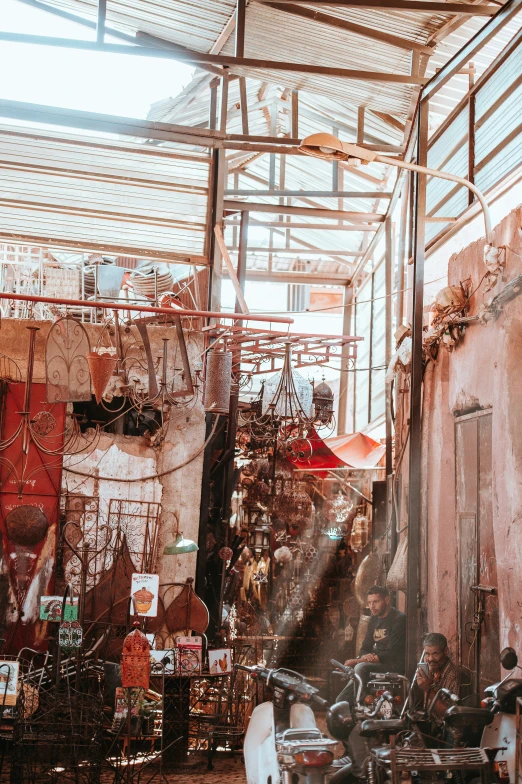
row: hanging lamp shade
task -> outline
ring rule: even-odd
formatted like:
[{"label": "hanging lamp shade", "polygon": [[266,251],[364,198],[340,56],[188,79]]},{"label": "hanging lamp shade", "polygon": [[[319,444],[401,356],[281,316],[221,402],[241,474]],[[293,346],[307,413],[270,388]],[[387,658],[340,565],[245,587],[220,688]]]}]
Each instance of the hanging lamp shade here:
[{"label": "hanging lamp shade", "polygon": [[184,538],[182,533],[177,536],[175,541],[165,546],[164,550],[164,554],[169,555],[167,554],[179,555],[198,551],[199,549],[198,545],[193,540]]}]

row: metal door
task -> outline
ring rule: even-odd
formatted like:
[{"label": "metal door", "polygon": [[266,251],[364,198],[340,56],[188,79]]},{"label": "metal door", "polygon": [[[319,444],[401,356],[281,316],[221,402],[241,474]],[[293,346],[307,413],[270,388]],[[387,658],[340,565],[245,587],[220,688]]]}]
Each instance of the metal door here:
[{"label": "metal door", "polygon": [[462,666],[472,671],[472,690],[481,694],[486,686],[498,680],[500,675],[499,652],[499,623],[496,564],[492,508],[492,414],[490,409],[456,418],[456,480],[458,555],[458,589],[460,660]]}]

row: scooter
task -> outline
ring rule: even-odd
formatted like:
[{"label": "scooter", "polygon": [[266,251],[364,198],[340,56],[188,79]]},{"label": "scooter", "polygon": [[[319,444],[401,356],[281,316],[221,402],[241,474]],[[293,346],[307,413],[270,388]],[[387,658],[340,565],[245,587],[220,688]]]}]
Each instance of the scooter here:
[{"label": "scooter", "polygon": [[269,669],[259,665],[254,666],[234,665],[239,669],[250,673],[252,677],[262,680],[272,689],[273,700],[259,704],[252,713],[244,741],[244,758],[248,784],[325,784],[334,755],[335,740],[325,737],[317,726],[312,706],[322,709],[328,708],[328,702],[319,696],[318,691],[299,673],[285,669]]}]

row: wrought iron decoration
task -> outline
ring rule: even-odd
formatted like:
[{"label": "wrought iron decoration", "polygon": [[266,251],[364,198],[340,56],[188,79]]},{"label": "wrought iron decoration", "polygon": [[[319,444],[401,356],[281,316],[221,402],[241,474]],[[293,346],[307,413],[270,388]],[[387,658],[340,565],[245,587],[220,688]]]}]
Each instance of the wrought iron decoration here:
[{"label": "wrought iron decoration", "polygon": [[88,336],[82,324],[72,317],[65,316],[54,323],[47,337],[46,346],[46,367],[47,401],[51,403],[58,402],[75,402],[91,400],[90,376],[87,356],[90,352],[90,344]]}]

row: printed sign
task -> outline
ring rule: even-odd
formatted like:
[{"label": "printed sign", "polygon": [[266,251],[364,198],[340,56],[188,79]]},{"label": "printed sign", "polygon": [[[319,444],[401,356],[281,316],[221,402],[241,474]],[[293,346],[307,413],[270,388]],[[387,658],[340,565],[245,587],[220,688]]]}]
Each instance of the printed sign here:
[{"label": "printed sign", "polygon": [[15,661],[0,660],[0,705],[16,705],[19,671],[19,663]]},{"label": "printed sign", "polygon": [[232,658],[230,649],[221,649],[208,651],[209,669],[210,674],[215,675],[220,675],[230,673],[232,670]]},{"label": "printed sign", "polygon": [[176,637],[177,655],[177,670],[178,674],[195,674],[201,672],[202,654],[202,638],[199,636],[189,637],[191,636]]},{"label": "printed sign", "polygon": [[141,574],[135,573],[132,575],[131,594],[135,611],[138,615],[148,617],[156,617],[158,609],[159,579],[159,575],[151,574]]},{"label": "printed sign", "polygon": [[[63,596],[42,596],[40,600],[40,620],[45,621],[51,621],[60,622],[62,619],[61,615],[63,602]],[[78,599],[76,596],[71,604],[70,598],[66,601],[63,621],[76,621],[78,618]]]},{"label": "printed sign", "polygon": [[58,638],[60,647],[65,649],[80,648],[83,640],[83,631],[79,621],[64,621],[60,624]]}]

